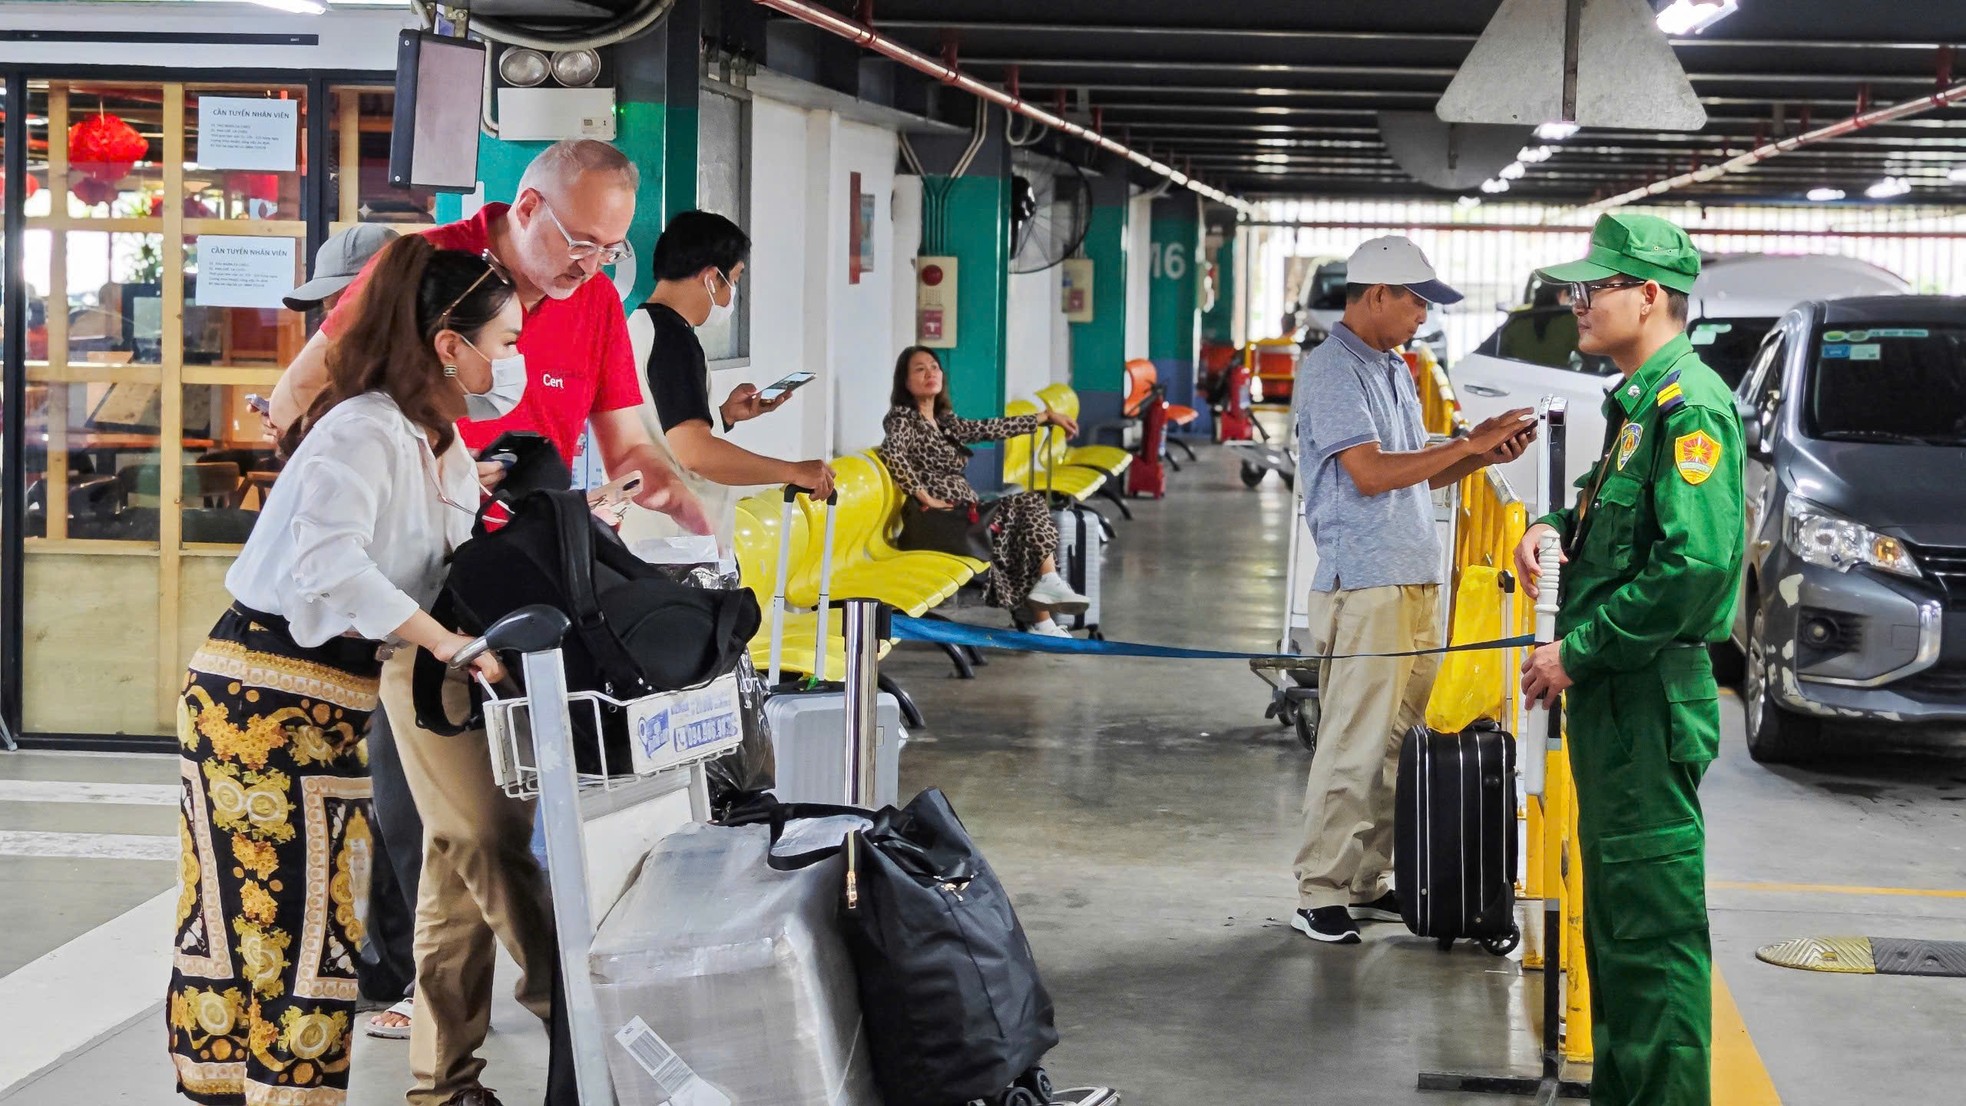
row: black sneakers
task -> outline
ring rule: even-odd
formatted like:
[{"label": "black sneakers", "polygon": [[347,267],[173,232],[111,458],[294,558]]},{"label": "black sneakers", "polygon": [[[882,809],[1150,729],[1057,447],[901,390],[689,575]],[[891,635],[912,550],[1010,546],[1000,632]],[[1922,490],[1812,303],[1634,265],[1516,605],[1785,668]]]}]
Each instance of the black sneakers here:
[{"label": "black sneakers", "polygon": [[1362,939],[1350,912],[1344,906],[1333,906],[1308,911],[1300,909],[1294,914],[1291,927],[1317,941],[1335,944],[1360,944]]},{"label": "black sneakers", "polygon": [[1350,908],[1350,915],[1357,920],[1402,923],[1401,904],[1396,891],[1389,891],[1379,898],[1367,903],[1353,904]]}]

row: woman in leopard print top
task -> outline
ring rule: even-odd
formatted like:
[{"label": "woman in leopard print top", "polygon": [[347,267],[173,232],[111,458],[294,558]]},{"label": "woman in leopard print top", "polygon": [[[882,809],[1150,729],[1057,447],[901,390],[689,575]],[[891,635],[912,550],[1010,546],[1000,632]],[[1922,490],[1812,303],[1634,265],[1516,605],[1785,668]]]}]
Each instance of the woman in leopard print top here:
[{"label": "woman in leopard print top", "polygon": [[[983,500],[964,475],[970,443],[1001,440],[1035,432],[1040,425],[1055,425],[1074,435],[1078,428],[1072,419],[1049,409],[1038,415],[971,420],[957,417],[947,395],[944,369],[934,351],[918,345],[903,351],[896,363],[891,400],[893,405],[884,421],[886,438],[877,451],[901,490],[929,509],[946,509]],[[1085,610],[1087,602],[1057,575],[1055,559],[1059,535],[1043,493],[1023,492],[1003,497],[996,513],[985,596],[994,607],[1027,610],[1038,634],[1069,636],[1051,617],[1053,612],[1072,613]]]}]

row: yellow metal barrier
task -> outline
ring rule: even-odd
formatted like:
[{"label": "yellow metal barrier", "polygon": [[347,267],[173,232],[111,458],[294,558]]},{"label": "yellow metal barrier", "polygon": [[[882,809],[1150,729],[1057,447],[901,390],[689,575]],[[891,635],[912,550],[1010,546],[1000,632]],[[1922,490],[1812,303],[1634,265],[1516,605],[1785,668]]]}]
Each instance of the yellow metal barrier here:
[{"label": "yellow metal barrier", "polygon": [[[1520,888],[1522,898],[1536,901],[1555,895],[1561,903],[1565,1059],[1588,1062],[1592,1056],[1592,1029],[1582,933],[1582,868],[1576,850],[1576,799],[1566,751],[1549,757],[1543,798],[1526,797],[1522,814],[1526,843]],[[1461,640],[1461,621],[1491,623],[1493,608],[1462,611],[1458,592],[1469,568],[1513,572],[1513,554],[1528,526],[1527,508],[1494,470],[1483,470],[1461,481],[1455,531],[1453,594],[1457,599],[1449,640]],[[1500,686],[1436,687],[1435,702],[1480,702],[1493,705],[1493,716],[1512,733],[1522,736],[1523,711],[1518,687],[1521,650],[1510,650],[1503,665],[1444,667],[1442,681],[1475,680]],[[1446,436],[1466,427],[1447,375],[1424,347],[1408,359],[1415,365],[1428,432]],[[1519,591],[1513,603],[1504,601],[1503,631],[1507,637],[1534,632],[1534,605]],[[1547,962],[1540,924],[1525,925],[1524,968],[1539,971]]]}]

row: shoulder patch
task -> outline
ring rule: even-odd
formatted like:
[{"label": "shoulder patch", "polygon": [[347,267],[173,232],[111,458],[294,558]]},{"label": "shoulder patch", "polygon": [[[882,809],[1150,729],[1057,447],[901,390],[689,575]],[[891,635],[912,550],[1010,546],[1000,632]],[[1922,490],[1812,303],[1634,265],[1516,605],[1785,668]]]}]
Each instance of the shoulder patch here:
[{"label": "shoulder patch", "polygon": [[1701,430],[1675,438],[1674,448],[1676,467],[1683,480],[1690,485],[1696,486],[1705,482],[1717,468],[1723,453],[1723,446]]}]

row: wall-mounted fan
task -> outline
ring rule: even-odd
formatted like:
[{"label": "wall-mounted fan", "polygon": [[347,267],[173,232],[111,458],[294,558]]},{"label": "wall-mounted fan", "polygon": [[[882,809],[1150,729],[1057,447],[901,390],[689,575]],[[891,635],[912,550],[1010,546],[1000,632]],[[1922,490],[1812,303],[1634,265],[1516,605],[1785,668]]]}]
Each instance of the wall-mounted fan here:
[{"label": "wall-mounted fan", "polygon": [[1016,274],[1038,273],[1058,265],[1078,250],[1088,232],[1091,203],[1089,184],[1081,170],[1066,162],[1049,162],[1042,169],[1030,164],[1014,164],[1010,198],[1011,240],[1009,271]]}]

